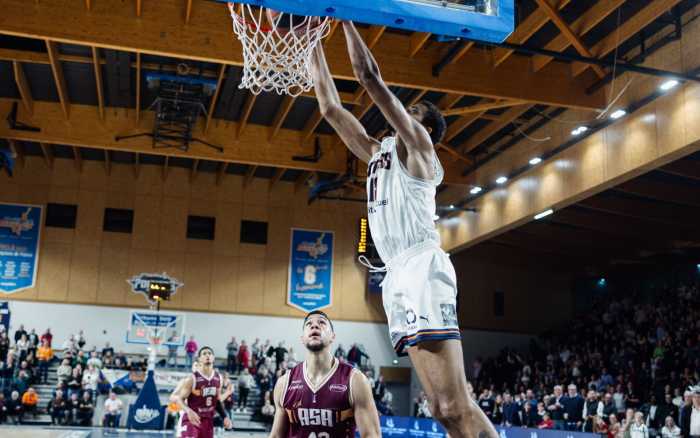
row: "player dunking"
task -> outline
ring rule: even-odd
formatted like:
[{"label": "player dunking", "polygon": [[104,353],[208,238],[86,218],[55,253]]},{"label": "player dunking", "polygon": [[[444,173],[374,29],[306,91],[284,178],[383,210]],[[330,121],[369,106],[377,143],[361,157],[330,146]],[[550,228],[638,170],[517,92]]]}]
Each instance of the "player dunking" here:
[{"label": "player dunking", "polygon": [[312,57],[312,72],[321,112],[355,156],[367,163],[368,218],[371,234],[388,273],[382,285],[383,301],[393,345],[399,355],[408,354],[431,404],[432,413],[445,427],[451,437],[489,438],[498,436],[494,428],[475,402],[468,397],[456,308],[456,275],[448,256],[440,247],[440,239],[434,223],[436,187],[441,183],[443,172],[434,148],[444,135],[446,124],[438,109],[429,101],[422,101],[406,109],[383,81],[377,64],[352,22],[344,21],[343,25],[354,74],[396,133],[380,143],[369,136],[359,121],[343,107],[329,70],[321,44],[317,46]]},{"label": "player dunking", "polygon": [[233,426],[222,404],[222,378],[213,366],[215,357],[212,348],[204,346],[200,349],[197,356],[199,367],[190,375],[184,378],[178,385],[170,397],[170,401],[177,404],[181,411],[179,431],[181,438],[214,438],[214,426],[213,421],[214,413],[218,412],[224,419],[224,428],[229,429]]},{"label": "player dunking", "polygon": [[354,438],[356,425],[362,438],[377,438],[381,436],[378,415],[368,381],[362,373],[348,364],[335,359],[330,351],[335,335],[332,323],[325,313],[315,310],[304,317],[302,342],[308,351],[307,359],[279,378],[274,390],[274,399],[276,410],[270,438]]}]

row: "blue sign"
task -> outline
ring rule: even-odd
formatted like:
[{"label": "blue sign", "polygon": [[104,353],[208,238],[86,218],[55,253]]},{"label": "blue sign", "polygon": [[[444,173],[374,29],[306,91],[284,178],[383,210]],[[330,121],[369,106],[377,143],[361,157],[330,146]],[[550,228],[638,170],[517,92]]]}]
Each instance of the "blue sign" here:
[{"label": "blue sign", "polygon": [[0,292],[7,294],[16,292],[35,286],[36,282],[42,215],[42,207],[33,205],[13,205],[0,203]]},{"label": "blue sign", "polygon": [[161,405],[154,379],[154,375],[153,371],[149,371],[145,382],[135,402],[129,406],[127,426],[129,428],[140,430],[150,429],[151,430],[162,430],[165,423],[165,407]]},{"label": "blue sign", "polygon": [[368,271],[367,276],[367,289],[370,294],[382,294],[382,289],[381,285],[386,275],[386,272],[372,272]]},{"label": "blue sign", "polygon": [[165,273],[160,274],[152,273],[142,273],[127,280],[127,281],[131,286],[133,292],[141,294],[145,297],[150,304],[155,305],[156,301],[150,298],[150,294],[152,285],[168,285],[170,290],[171,295],[175,294],[179,288],[183,286],[184,284],[178,280],[169,276]]},{"label": "blue sign", "polygon": [[9,333],[10,321],[10,315],[11,315],[9,307],[9,302],[5,301],[6,302],[0,302],[0,325],[5,327],[5,331]]},{"label": "blue sign", "polygon": [[329,307],[332,303],[333,238],[333,233],[329,231],[320,231],[300,229],[291,229],[291,241],[287,303],[291,306],[306,312]]},{"label": "blue sign", "polygon": [[[389,437],[413,437],[436,438],[445,438],[447,434],[444,428],[437,422],[431,419],[421,419],[413,417],[402,417],[380,416],[381,435]],[[533,429],[513,427],[510,428],[506,427],[495,426],[500,438],[600,438],[599,434],[586,433],[547,429]],[[359,431],[355,436],[359,436]]]}]

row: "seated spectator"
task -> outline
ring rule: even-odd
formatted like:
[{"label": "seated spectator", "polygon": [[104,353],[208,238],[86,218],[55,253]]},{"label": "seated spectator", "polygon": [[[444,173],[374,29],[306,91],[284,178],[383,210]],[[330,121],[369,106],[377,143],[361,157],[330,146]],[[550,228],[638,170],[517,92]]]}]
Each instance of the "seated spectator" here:
[{"label": "seated spectator", "polygon": [[116,394],[110,391],[109,398],[105,401],[104,408],[103,427],[115,428],[119,427],[119,426],[123,404],[121,400],[117,398]]},{"label": "seated spectator", "polygon": [[638,411],[634,415],[634,420],[629,428],[630,438],[649,438],[649,430],[645,422],[643,413]]},{"label": "seated spectator", "polygon": [[674,420],[671,416],[667,416],[665,420],[665,424],[661,430],[661,434],[662,438],[679,438],[681,435],[681,429],[676,425]]},{"label": "seated spectator", "polygon": [[52,425],[58,425],[67,424],[67,418],[69,414],[68,406],[61,390],[55,390],[54,397],[50,400],[46,411],[50,414],[51,418]]},{"label": "seated spectator", "polygon": [[78,425],[78,415],[80,404],[80,399],[77,393],[72,393],[69,399],[66,403],[66,424],[73,425]]},{"label": "seated spectator", "polygon": [[7,409],[7,416],[12,424],[21,424],[23,417],[23,406],[18,391],[12,391],[10,398],[6,403]]},{"label": "seated spectator", "polygon": [[109,342],[105,342],[105,346],[102,350],[101,354],[104,361],[106,357],[113,357],[114,355],[114,348],[112,347],[111,346]]},{"label": "seated spectator", "polygon": [[38,364],[39,372],[38,379],[38,383],[46,383],[48,379],[48,369],[50,364],[53,359],[53,351],[45,339],[38,348],[36,353],[36,357]]},{"label": "seated spectator", "polygon": [[545,413],[543,414],[542,420],[537,426],[537,428],[542,429],[553,429],[554,427],[554,423],[549,414]]},{"label": "seated spectator", "polygon": [[[80,400],[79,405],[79,409],[77,415],[78,422],[82,426],[91,426],[94,413],[93,401],[92,401],[88,392],[84,392]],[[117,423],[118,426],[118,420]]]},{"label": "seated spectator", "polygon": [[270,391],[266,391],[264,398],[264,403],[261,409],[261,414],[263,418],[266,423],[272,423],[274,417],[275,411],[275,407],[271,400],[271,396]]},{"label": "seated spectator", "polygon": [[100,373],[99,369],[95,368],[93,364],[89,364],[87,369],[83,375],[81,385],[82,383],[82,390],[89,392],[93,400],[96,401],[97,395],[97,388],[99,381],[100,377]]},{"label": "seated spectator", "polygon": [[608,418],[608,434],[607,438],[619,438],[621,430],[621,426],[615,414],[611,414]]},{"label": "seated spectator", "polygon": [[73,364],[72,362],[73,367],[80,365],[82,370],[83,369],[87,366],[87,359],[83,350],[78,350],[77,354],[73,359]]},{"label": "seated spectator", "polygon": [[96,369],[99,371],[103,366],[103,362],[102,361],[98,356],[97,352],[96,351],[92,351],[90,355],[90,357],[87,361],[88,368],[91,365]]},{"label": "seated spectator", "polygon": [[68,395],[70,396],[74,393],[80,393],[82,388],[82,375],[80,367],[76,366],[77,367],[73,368],[71,376],[66,385],[68,389]]},{"label": "seated spectator", "polygon": [[21,403],[22,403],[23,412],[27,414],[31,414],[35,417],[38,415],[37,408],[39,402],[39,398],[36,392],[33,387],[29,387],[27,391],[22,395]]},{"label": "seated spectator", "polygon": [[26,334],[22,334],[19,340],[17,340],[15,344],[15,348],[17,351],[20,362],[25,361],[29,351],[29,342],[28,338]]},{"label": "seated spectator", "polygon": [[32,378],[32,374],[31,370],[28,365],[28,362],[25,360],[21,362],[21,363],[19,368],[15,370],[14,377],[12,383],[13,387],[23,394],[25,393],[31,382]]}]

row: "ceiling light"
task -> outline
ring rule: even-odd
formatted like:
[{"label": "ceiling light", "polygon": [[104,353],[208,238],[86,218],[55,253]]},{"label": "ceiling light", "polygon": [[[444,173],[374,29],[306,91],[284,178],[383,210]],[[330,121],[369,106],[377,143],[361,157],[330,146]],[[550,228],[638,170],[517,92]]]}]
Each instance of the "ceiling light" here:
[{"label": "ceiling light", "polygon": [[455,206],[454,205],[450,205],[449,208],[453,210],[454,208],[455,210]]},{"label": "ceiling light", "polygon": [[541,219],[552,214],[553,214],[553,209],[549,209],[547,210],[542,212],[534,216],[534,219],[537,220]]},{"label": "ceiling light", "polygon": [[570,133],[574,136],[577,136],[587,131],[588,129],[588,127],[584,126],[579,126]]},{"label": "ceiling light", "polygon": [[679,81],[678,81],[674,79],[670,79],[666,81],[659,88],[663,91],[667,91],[673,88],[679,84]]},{"label": "ceiling light", "polygon": [[621,109],[617,109],[619,110],[614,111],[610,116],[611,119],[615,120],[620,118],[626,115],[627,114],[625,110]]},{"label": "ceiling light", "polygon": [[536,165],[542,162],[542,159],[539,157],[533,157],[529,162],[530,165]]},{"label": "ceiling light", "polygon": [[497,184],[501,185],[508,181],[508,178],[505,176],[501,176],[497,178],[496,181]]},{"label": "ceiling light", "polygon": [[471,194],[474,195],[475,195],[481,192],[482,190],[482,188],[478,186],[474,186],[470,191]]}]

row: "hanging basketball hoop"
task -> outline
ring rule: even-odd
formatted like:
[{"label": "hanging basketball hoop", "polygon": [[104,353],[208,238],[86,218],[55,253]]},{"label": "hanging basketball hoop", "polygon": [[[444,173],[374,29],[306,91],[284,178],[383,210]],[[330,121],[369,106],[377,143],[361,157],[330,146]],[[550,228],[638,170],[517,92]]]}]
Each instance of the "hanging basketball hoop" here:
[{"label": "hanging basketball hoop", "polygon": [[239,88],[247,88],[255,95],[263,91],[296,96],[308,91],[314,86],[310,68],[310,62],[312,53],[317,44],[329,33],[331,19],[327,17],[313,17],[299,16],[262,7],[255,7],[248,4],[228,3],[233,23],[233,29],[243,48],[243,75]]}]

